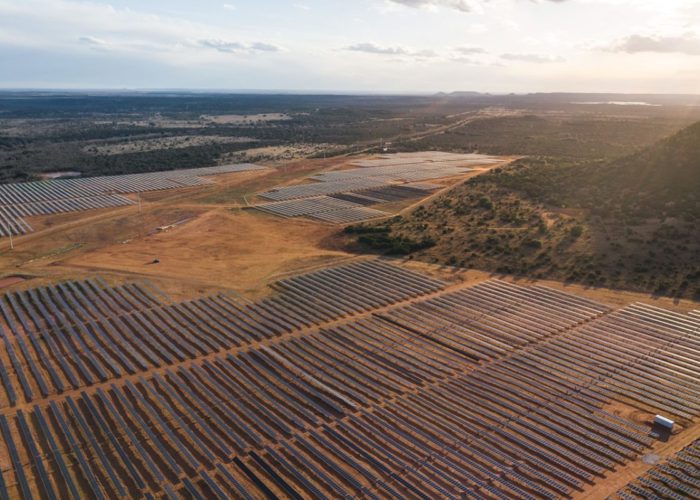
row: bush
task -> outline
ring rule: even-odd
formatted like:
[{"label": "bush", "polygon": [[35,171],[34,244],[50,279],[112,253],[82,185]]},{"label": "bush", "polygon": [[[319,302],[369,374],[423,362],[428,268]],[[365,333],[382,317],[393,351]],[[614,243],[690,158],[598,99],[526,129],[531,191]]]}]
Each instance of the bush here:
[{"label": "bush", "polygon": [[522,245],[525,247],[533,249],[540,249],[542,248],[542,244],[540,240],[533,238],[529,238],[524,241],[523,241]]},{"label": "bush", "polygon": [[493,203],[489,197],[485,196],[481,196],[478,201],[477,203],[477,207],[487,210],[489,210],[493,209]]},{"label": "bush", "polygon": [[374,234],[387,233],[389,232],[389,228],[385,226],[371,226],[355,225],[351,225],[344,228],[343,232],[347,234]]},{"label": "bush", "polygon": [[420,240],[413,240],[409,238],[392,236],[386,233],[364,234],[358,237],[358,242],[366,245],[375,250],[382,250],[389,254],[402,255],[408,254],[434,246],[436,242],[432,239],[427,237]]},{"label": "bush", "polygon": [[570,236],[575,239],[579,238],[583,233],[583,226],[577,224],[570,229]]}]

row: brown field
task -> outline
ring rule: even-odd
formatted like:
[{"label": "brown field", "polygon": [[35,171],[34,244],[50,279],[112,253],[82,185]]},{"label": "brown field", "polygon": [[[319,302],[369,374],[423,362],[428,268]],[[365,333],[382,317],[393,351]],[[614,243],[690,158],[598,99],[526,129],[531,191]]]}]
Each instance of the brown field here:
[{"label": "brown field", "polygon": [[[170,231],[151,235],[124,243],[107,246],[60,262],[59,266],[80,268],[95,273],[105,270],[182,280],[226,287],[248,294],[258,294],[274,275],[316,262],[329,263],[348,256],[347,253],[319,248],[318,242],[330,237],[335,229],[308,221],[289,221],[282,225],[278,219],[249,211],[217,208],[195,215],[195,219]],[[149,264],[155,259],[160,259],[160,264]]]}]

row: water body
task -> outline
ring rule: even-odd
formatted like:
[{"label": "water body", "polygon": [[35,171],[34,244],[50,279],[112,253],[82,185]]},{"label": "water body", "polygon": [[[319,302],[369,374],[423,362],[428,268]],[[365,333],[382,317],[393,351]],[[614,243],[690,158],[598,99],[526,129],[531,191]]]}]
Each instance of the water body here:
[{"label": "water body", "polygon": [[573,102],[570,104],[589,105],[607,105],[630,106],[645,106],[660,107],[662,104],[657,104],[640,101],[586,101],[584,102]]}]

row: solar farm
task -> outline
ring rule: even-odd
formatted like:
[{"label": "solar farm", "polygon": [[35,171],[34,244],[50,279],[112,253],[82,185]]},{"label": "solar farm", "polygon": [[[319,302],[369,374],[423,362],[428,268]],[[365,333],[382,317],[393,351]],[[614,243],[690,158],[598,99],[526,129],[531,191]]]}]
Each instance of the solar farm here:
[{"label": "solar farm", "polygon": [[[127,498],[177,499],[436,498],[569,498],[676,499],[698,497],[700,411],[700,312],[695,304],[680,304],[620,291],[587,289],[555,282],[528,281],[428,263],[357,255],[338,246],[339,225],[390,216],[474,174],[505,163],[506,158],[429,152],[308,161],[297,168],[243,164],[152,174],[55,180],[0,186],[0,228],[16,237],[0,251],[0,499]],[[132,205],[141,191],[142,210],[104,210],[92,217],[89,210]],[[653,424],[659,416],[674,424],[665,438]],[[81,212],[51,224],[51,214]]]},{"label": "solar farm", "polygon": [[[253,301],[231,290],[176,300],[147,279],[110,283],[98,277],[57,281],[7,292],[0,297],[0,327],[4,348],[0,353],[0,498],[566,498],[582,496],[657,447],[649,422],[650,415],[665,414],[684,430],[694,427],[700,414],[700,316],[639,303],[616,308],[584,296],[537,284],[521,285],[495,278],[466,284],[383,259],[358,259],[276,279],[265,297]],[[697,491],[697,449],[692,445],[619,491],[621,498],[683,498]]]},{"label": "solar farm", "polygon": [[324,172],[310,176],[307,183],[279,187],[260,193],[260,197],[271,202],[256,204],[256,209],[284,217],[303,216],[332,223],[350,223],[390,216],[391,213],[366,206],[421,198],[444,186],[424,181],[463,176],[472,171],[472,167],[497,164],[503,160],[483,155],[428,152],[385,155],[370,159],[351,161],[350,165],[355,168],[346,168]]},{"label": "solar farm", "polygon": [[252,164],[237,164],[195,169],[166,171],[150,173],[95,177],[89,178],[61,179],[0,185],[0,236],[20,235],[32,231],[31,226],[23,219],[26,217],[122,206],[133,204],[133,201],[121,195],[151,191],[173,189],[205,185],[212,182],[203,177],[230,173],[257,170],[265,168]]}]

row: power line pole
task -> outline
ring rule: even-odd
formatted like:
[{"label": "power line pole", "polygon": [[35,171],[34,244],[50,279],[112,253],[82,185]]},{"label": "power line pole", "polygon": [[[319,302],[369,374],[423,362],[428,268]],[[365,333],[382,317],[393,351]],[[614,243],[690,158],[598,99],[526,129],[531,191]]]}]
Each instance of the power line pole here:
[{"label": "power line pole", "polygon": [[13,241],[12,230],[10,230],[9,234],[10,240],[10,242],[11,250],[15,250],[14,249]]}]

